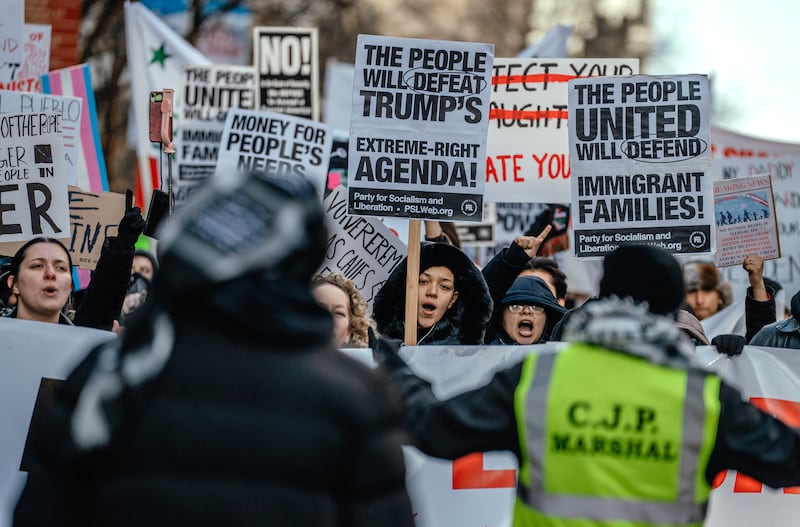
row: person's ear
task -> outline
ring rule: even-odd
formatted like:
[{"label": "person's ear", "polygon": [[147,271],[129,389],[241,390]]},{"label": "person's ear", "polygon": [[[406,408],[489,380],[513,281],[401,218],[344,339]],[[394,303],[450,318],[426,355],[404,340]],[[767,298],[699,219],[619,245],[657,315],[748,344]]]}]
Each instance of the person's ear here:
[{"label": "person's ear", "polygon": [[458,291],[454,291],[453,296],[451,299],[451,300],[448,305],[447,309],[450,309],[456,302],[458,298]]},{"label": "person's ear", "polygon": [[6,279],[6,284],[7,288],[11,291],[11,293],[15,295],[19,295],[19,290],[17,286],[16,285],[16,279],[15,275],[9,275]]}]

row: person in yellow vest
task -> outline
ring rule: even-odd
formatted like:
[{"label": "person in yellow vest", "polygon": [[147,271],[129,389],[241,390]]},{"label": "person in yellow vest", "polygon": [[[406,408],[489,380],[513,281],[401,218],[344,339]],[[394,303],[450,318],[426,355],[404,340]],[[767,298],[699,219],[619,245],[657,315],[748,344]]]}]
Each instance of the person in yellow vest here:
[{"label": "person in yellow vest", "polygon": [[620,247],[605,258],[599,298],[577,309],[564,330],[570,346],[557,353],[529,354],[522,362],[496,373],[487,385],[442,401],[436,399],[427,382],[415,376],[399,355],[400,342],[373,338],[375,356],[386,366],[405,400],[408,425],[413,444],[429,455],[453,459],[478,451],[510,450],[518,457],[520,468],[514,511],[514,525],[583,526],[702,526],[712,483],[718,472],[731,468],[775,488],[800,484],[800,434],[743,399],[738,391],[694,362],[694,346],[673,321],[684,294],[681,267],[671,255],[655,247],[632,245]]}]

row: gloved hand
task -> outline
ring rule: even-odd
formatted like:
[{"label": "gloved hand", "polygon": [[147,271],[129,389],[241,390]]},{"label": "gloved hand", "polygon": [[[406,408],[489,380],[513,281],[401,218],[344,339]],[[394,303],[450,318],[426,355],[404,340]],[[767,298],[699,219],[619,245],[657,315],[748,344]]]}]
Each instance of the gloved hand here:
[{"label": "gloved hand", "polygon": [[711,344],[716,347],[718,352],[731,356],[741,355],[745,343],[745,339],[742,335],[728,334],[716,335],[711,341]]},{"label": "gloved hand", "polygon": [[144,229],[145,225],[145,221],[141,214],[141,208],[133,206],[133,191],[127,188],[126,195],[126,204],[125,213],[118,226],[118,232],[117,236],[118,242],[124,246],[128,246],[133,247]]}]

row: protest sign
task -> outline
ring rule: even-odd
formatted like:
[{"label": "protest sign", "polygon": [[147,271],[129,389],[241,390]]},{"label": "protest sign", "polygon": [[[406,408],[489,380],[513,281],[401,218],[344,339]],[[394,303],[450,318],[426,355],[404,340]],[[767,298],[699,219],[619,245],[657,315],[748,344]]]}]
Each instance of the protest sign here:
[{"label": "protest sign", "polygon": [[24,0],[2,0],[1,4],[3,8],[3,15],[0,19],[0,64],[7,65],[11,70],[21,67],[24,60],[24,25],[25,17]]},{"label": "protest sign", "polygon": [[125,212],[125,195],[117,193],[95,193],[85,192],[76,187],[69,187],[69,197],[71,232],[71,237],[68,245],[73,263],[81,268],[92,270],[96,267],[105,238],[117,235],[117,230],[119,223]]},{"label": "protest sign", "polygon": [[182,125],[175,139],[176,149],[178,153],[178,175],[174,188],[175,202],[179,203],[192,192],[192,188],[215,173],[220,140],[229,108],[255,109],[255,95],[256,79],[254,67],[223,65],[184,66],[182,73],[181,98],[183,102],[181,109],[182,117]]},{"label": "protest sign", "polygon": [[339,273],[352,280],[370,307],[375,296],[390,274],[407,254],[407,246],[378,219],[355,216],[347,214],[347,195],[345,187],[339,186],[326,197],[323,204],[328,230],[328,239],[326,255],[319,272],[323,274],[332,273]]},{"label": "protest sign", "polygon": [[567,84],[570,79],[589,77],[638,74],[639,59],[550,59],[500,58],[494,60],[487,151],[486,184],[485,200],[495,202],[535,202],[568,203],[571,198],[567,102],[568,98]]},{"label": "protest sign", "polygon": [[253,29],[253,50],[254,64],[258,73],[258,109],[312,119],[319,120],[319,78],[318,39],[316,28],[275,27],[260,26]]},{"label": "protest sign", "polygon": [[69,219],[67,186],[61,118],[61,114],[50,112],[32,112],[0,115],[0,209],[0,243],[22,241],[41,236],[58,238],[63,237],[69,232]]},{"label": "protest sign", "polygon": [[9,114],[35,112],[53,112],[60,113],[63,132],[64,155],[66,175],[68,184],[77,185],[78,173],[78,164],[81,157],[80,131],[83,102],[80,97],[43,94],[14,91],[0,90],[0,114]]},{"label": "protest sign", "polygon": [[226,173],[250,170],[260,170],[279,175],[304,175],[317,189],[321,199],[324,194],[332,142],[332,134],[328,126],[307,119],[269,112],[239,109],[229,109],[222,135],[215,177],[225,177]]},{"label": "protest sign", "polygon": [[393,216],[421,219],[479,222],[482,217],[486,142],[493,45],[359,35],[357,44],[348,169],[349,213],[358,215]]},{"label": "protest sign", "polygon": [[41,92],[41,87],[39,76],[49,71],[50,52],[52,27],[48,25],[36,24],[24,24],[24,31],[23,62],[19,64],[6,62],[0,64],[0,89],[30,92]]},{"label": "protest sign", "polygon": [[[790,297],[796,291],[800,290],[800,185],[800,155],[781,155],[765,157],[731,157],[713,160],[712,171],[715,180],[729,180],[746,176],[767,173],[771,174],[772,195],[778,234],[780,240],[781,258],[764,261],[764,276],[777,280],[784,288]],[[747,275],[735,267],[720,269],[725,280],[733,285],[734,294],[744,296],[744,292],[749,285]]]},{"label": "protest sign", "polygon": [[741,265],[746,255],[755,254],[766,260],[780,258],[780,249],[772,188],[769,173],[734,179],[714,181],[714,200],[717,229],[717,251],[715,255],[715,265],[719,267],[734,265]]},{"label": "protest sign", "polygon": [[[67,236],[62,236],[58,238],[69,250],[73,264],[82,269],[95,270],[105,238],[109,236],[116,236],[119,222],[125,211],[125,196],[117,193],[107,193],[97,194],[86,192],[75,186],[68,186],[69,204],[70,232]],[[8,242],[0,244],[0,254],[13,255],[26,241],[19,242]]]},{"label": "protest sign", "polygon": [[700,75],[663,76],[601,77],[569,80],[570,158],[572,169],[572,211],[575,255],[579,257],[603,257],[625,242],[658,246],[674,254],[708,254],[714,251],[714,222],[709,139],[709,93],[707,77]]},{"label": "protest sign", "polygon": [[495,247],[495,228],[497,221],[496,209],[494,203],[484,202],[483,222],[479,223],[473,223],[457,224],[456,229],[461,247]]}]

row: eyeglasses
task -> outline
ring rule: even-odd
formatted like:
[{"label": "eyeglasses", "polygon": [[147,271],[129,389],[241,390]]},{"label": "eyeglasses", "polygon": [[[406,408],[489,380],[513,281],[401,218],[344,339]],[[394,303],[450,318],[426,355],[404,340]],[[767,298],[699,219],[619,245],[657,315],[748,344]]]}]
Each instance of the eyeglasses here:
[{"label": "eyeglasses", "polygon": [[512,313],[517,314],[523,312],[526,308],[530,310],[533,314],[541,314],[544,312],[544,308],[540,306],[530,305],[526,305],[512,304],[507,306],[507,309]]}]

